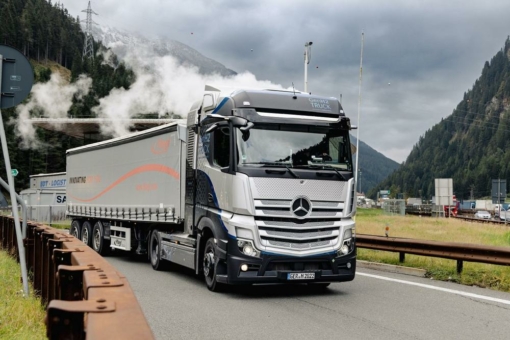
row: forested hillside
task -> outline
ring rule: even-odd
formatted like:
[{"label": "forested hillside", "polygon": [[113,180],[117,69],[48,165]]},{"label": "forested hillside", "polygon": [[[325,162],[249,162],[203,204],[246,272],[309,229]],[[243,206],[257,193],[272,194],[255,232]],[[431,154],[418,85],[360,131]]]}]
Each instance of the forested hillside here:
[{"label": "forested hillside", "polygon": [[[362,141],[360,139],[359,146],[359,153],[360,157],[358,166],[361,171],[358,182],[361,183],[361,192],[366,193],[370,192],[370,190],[390,175],[399,165],[398,163],[386,157],[382,154],[378,152]],[[351,141],[355,146],[356,142],[356,138],[351,135]],[[358,184],[356,190],[360,192],[360,185]],[[354,154],[354,162],[356,157],[358,153]]]},{"label": "forested hillside", "polygon": [[[69,113],[74,117],[92,117],[90,109],[98,104],[98,99],[108,94],[113,87],[128,87],[134,80],[134,74],[114,58],[110,63],[115,65],[115,69],[104,62],[102,54],[98,54],[93,61],[86,59],[83,63],[81,55],[84,36],[79,23],[79,18],[73,18],[62,5],[43,0],[0,0],[1,21],[0,26],[0,43],[16,48],[28,57],[34,68],[36,83],[49,81],[52,71],[57,71],[69,79],[65,81],[73,81],[81,74],[86,74],[93,79],[91,90],[82,102],[73,104]],[[15,134],[13,122],[17,119],[15,108],[1,110],[5,122],[12,122],[5,125],[12,166],[19,170],[19,175],[15,178],[17,191],[28,187],[28,178],[30,174],[65,171],[65,149],[82,145],[83,141],[58,133],[38,129],[37,134],[43,145],[35,150],[25,150],[21,148],[20,139]],[[5,170],[3,156],[0,161],[0,176],[5,177]],[[98,51],[101,47],[98,43],[94,43],[94,50]],[[64,66],[72,71],[66,72]]]},{"label": "forested hillside", "polygon": [[421,136],[403,165],[369,193],[374,198],[378,189],[391,189],[391,193],[404,192],[407,197],[431,197],[434,193],[434,178],[453,178],[454,192],[458,198],[469,198],[472,189],[475,197],[491,196],[491,179],[505,179],[510,183],[510,39],[507,38],[504,47],[490,61],[485,63],[480,77],[466,94],[451,115],[441,121]]}]

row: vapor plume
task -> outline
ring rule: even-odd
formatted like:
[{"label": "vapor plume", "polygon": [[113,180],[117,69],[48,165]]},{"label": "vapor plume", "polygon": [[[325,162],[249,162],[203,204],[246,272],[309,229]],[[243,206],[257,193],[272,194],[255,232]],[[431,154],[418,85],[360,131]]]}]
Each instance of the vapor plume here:
[{"label": "vapor plume", "polygon": [[[50,80],[45,83],[37,83],[32,88],[31,95],[29,101],[25,104],[18,105],[16,109],[18,116],[16,123],[16,132],[18,136],[22,137],[22,142],[21,146],[24,148],[37,148],[40,144],[36,137],[36,131],[30,120],[31,116],[31,112],[42,117],[57,119],[67,117],[67,113],[71,107],[74,98],[80,100],[88,94],[92,83],[92,79],[84,75],[80,75],[78,79],[73,83],[69,83],[63,79],[58,73],[52,73]],[[54,124],[58,127],[58,123]]]},{"label": "vapor plume", "polygon": [[[104,118],[108,121],[100,126],[102,135],[110,137],[116,137],[125,135],[129,133],[130,119],[136,115],[153,114],[185,117],[192,104],[201,98],[205,84],[221,86],[253,88],[282,89],[281,85],[274,84],[269,81],[259,81],[250,71],[230,77],[224,77],[218,74],[208,75],[201,75],[197,67],[181,64],[173,56],[158,56],[149,49],[135,49],[128,45],[123,47],[125,52],[123,60],[127,68],[131,69],[135,75],[135,82],[127,89],[114,87],[106,97],[99,99],[99,105],[92,108],[92,112],[96,114],[98,118]],[[74,99],[79,100],[89,93],[92,83],[92,79],[83,75],[74,83],[67,83],[57,73],[53,73],[50,80],[46,83],[39,83],[33,87],[30,100],[27,104],[18,106],[17,110],[19,117],[16,123],[18,135],[22,137],[22,146],[26,148],[37,148],[40,144],[36,137],[36,131],[30,120],[31,115],[55,119],[66,118]],[[104,64],[117,68],[115,56],[109,49],[97,51],[104,57]],[[58,121],[54,123],[58,128]]]},{"label": "vapor plume", "polygon": [[143,49],[137,49],[136,53],[128,50],[123,60],[126,64],[135,74],[136,81],[127,89],[113,89],[109,95],[99,100],[99,106],[93,108],[93,112],[102,118],[110,118],[109,122],[101,127],[103,135],[120,136],[129,133],[129,118],[140,114],[177,115],[185,117],[192,104],[201,98],[205,83],[209,84],[236,87],[261,88],[282,89],[282,86],[266,81],[257,80],[253,74],[247,72],[231,77],[225,77],[218,75],[203,75],[199,73],[198,68],[191,66],[184,66],[171,56],[158,56],[149,52],[142,53]]}]

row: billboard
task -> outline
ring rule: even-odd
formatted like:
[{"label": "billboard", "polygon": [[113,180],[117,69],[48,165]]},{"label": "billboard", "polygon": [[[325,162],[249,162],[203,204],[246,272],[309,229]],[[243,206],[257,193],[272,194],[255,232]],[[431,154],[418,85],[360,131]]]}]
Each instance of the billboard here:
[{"label": "billboard", "polygon": [[445,178],[441,179],[435,178],[435,205],[443,205],[449,206],[453,205],[453,180],[450,178]]}]

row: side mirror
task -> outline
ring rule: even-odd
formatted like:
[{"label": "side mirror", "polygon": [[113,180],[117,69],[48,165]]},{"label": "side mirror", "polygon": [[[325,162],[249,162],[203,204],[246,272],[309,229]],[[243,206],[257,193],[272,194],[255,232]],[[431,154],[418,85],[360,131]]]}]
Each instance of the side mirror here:
[{"label": "side mirror", "polygon": [[250,131],[248,130],[241,130],[242,134],[242,140],[246,142],[250,137]]},{"label": "side mirror", "polygon": [[208,133],[212,132],[216,130],[220,127],[228,126],[228,122],[226,121],[223,121],[212,124],[206,131],[206,133]]}]

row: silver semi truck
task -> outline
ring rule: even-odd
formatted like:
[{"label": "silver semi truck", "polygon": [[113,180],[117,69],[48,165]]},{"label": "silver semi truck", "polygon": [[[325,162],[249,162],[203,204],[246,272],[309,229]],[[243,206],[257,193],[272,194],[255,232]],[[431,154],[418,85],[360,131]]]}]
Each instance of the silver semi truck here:
[{"label": "silver semi truck", "polygon": [[71,233],[101,254],[112,248],[147,255],[154,269],[159,270],[172,263],[187,267],[204,276],[207,287],[214,292],[227,284],[283,283],[298,282],[327,286],[330,282],[354,280],[356,259],[354,214],[356,208],[351,145],[349,137],[350,123],[337,99],[314,96],[305,93],[269,90],[223,90],[207,85],[202,99],[192,106],[186,121],[181,121],[67,151],[67,213],[72,219]]}]

